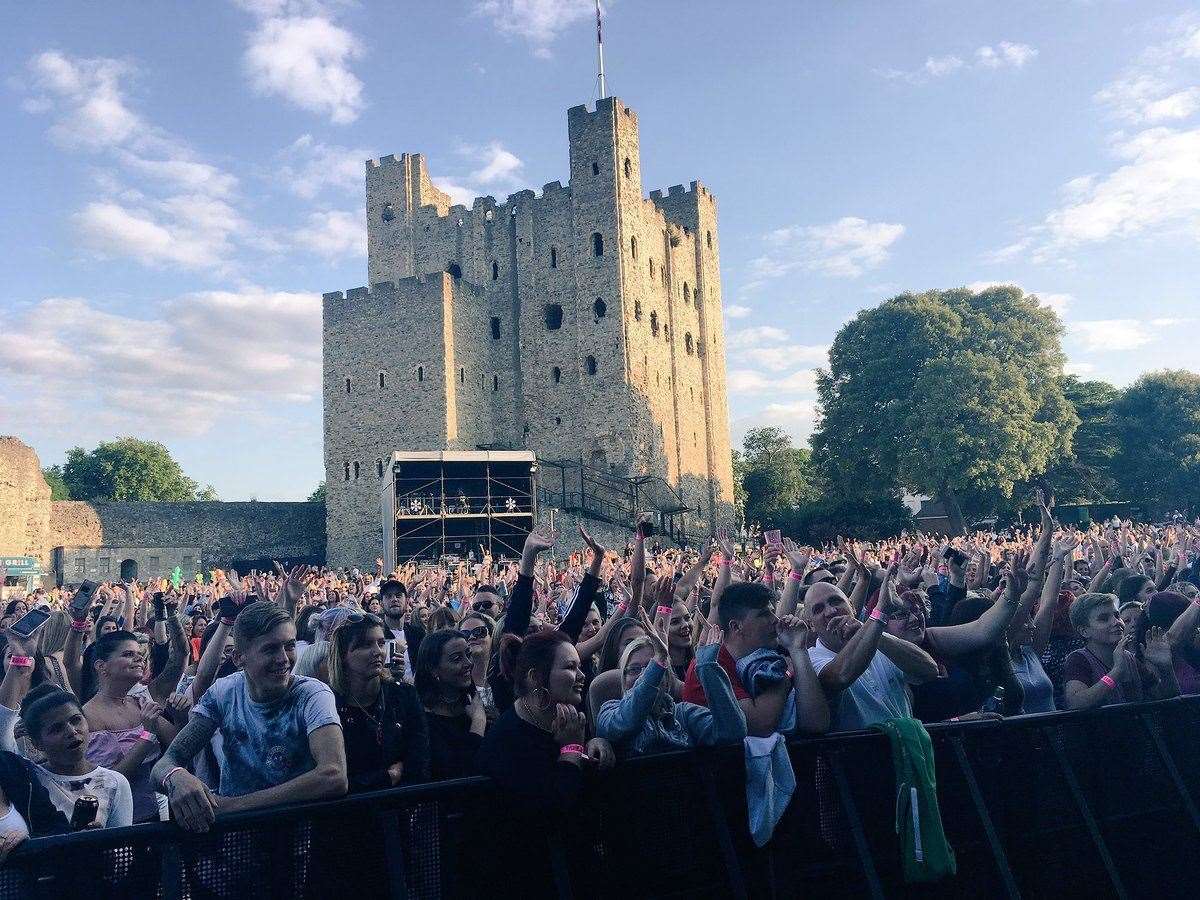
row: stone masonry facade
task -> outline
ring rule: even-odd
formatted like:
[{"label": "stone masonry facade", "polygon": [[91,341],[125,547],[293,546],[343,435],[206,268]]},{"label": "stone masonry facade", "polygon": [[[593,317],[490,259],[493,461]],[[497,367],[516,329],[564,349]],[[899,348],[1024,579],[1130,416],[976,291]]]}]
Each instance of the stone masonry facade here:
[{"label": "stone masonry facade", "polygon": [[642,195],[638,116],[617,98],[604,98],[593,111],[581,106],[568,110],[569,184],[549,183],[540,195],[524,190],[499,203],[492,197],[477,198],[468,210],[434,187],[421,154],[388,156],[365,163],[370,286],[324,295],[324,418],[329,564],[365,564],[381,553],[382,533],[379,494],[383,467],[393,451],[496,448],[531,449],[544,459],[574,458],[616,476],[658,475],[677,488],[693,511],[691,529],[701,533],[732,514],[733,486],[726,389],[716,198],[699,182]]}]

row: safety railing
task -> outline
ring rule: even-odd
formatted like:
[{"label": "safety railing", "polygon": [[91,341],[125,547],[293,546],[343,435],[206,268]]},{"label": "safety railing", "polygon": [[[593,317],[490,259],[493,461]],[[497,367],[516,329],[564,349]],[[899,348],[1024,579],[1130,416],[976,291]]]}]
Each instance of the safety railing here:
[{"label": "safety railing", "polygon": [[756,849],[748,833],[742,753],[738,747],[651,756],[622,762],[610,773],[595,776],[571,819],[582,832],[528,814],[478,777],[223,817],[209,835],[185,835],[171,824],[151,824],[28,841],[0,870],[0,900],[35,897],[223,898],[544,896],[695,897],[837,896],[842,897],[1193,897],[1195,849],[1199,846],[1200,696],[987,722],[931,726],[944,831],[957,856],[958,875],[933,885],[905,885],[895,824],[895,787],[888,743],[881,734],[865,732],[791,741],[789,748],[798,787],[768,845]]}]

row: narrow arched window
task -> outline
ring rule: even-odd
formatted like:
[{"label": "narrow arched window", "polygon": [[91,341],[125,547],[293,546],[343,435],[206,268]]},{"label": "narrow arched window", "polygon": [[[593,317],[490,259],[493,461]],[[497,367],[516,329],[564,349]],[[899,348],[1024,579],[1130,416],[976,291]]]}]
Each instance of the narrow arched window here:
[{"label": "narrow arched window", "polygon": [[585,360],[586,371],[589,376],[594,376],[597,371],[597,362],[594,356],[588,355]]},{"label": "narrow arched window", "polygon": [[350,464],[347,460],[344,464],[344,480],[348,482],[350,479]]},{"label": "narrow arched window", "polygon": [[652,336],[657,337],[659,333],[659,328],[658,319],[656,311],[652,311],[650,315],[650,327]]},{"label": "narrow arched window", "polygon": [[632,171],[632,167],[630,159],[626,157],[623,165],[625,178],[631,177]]},{"label": "narrow arched window", "polygon": [[417,370],[417,378],[418,382],[423,382],[423,367],[419,366]]},{"label": "narrow arched window", "polygon": [[691,292],[688,283],[685,281],[683,284],[683,289],[682,289],[685,305],[690,305],[691,299]]},{"label": "narrow arched window", "polygon": [[355,480],[358,480],[360,476],[360,464],[357,460],[353,464],[353,476]]},{"label": "narrow arched window", "polygon": [[384,464],[382,458],[378,458],[377,461],[377,477],[382,478],[384,473]]},{"label": "narrow arched window", "polygon": [[498,375],[493,375],[492,388],[493,392],[498,392],[499,388],[499,382]]},{"label": "narrow arched window", "polygon": [[547,329],[552,331],[561,329],[563,316],[563,307],[559,304],[548,304],[545,308],[545,322]]},{"label": "narrow arched window", "polygon": [[379,375],[379,387],[383,390],[386,386],[386,376],[384,372],[380,370]]},{"label": "narrow arched window", "polygon": [[713,245],[712,234],[710,230],[706,232],[706,241],[708,249],[712,250]]},{"label": "narrow arched window", "polygon": [[655,264],[652,256],[649,260],[649,273],[651,278],[654,278],[655,274]]},{"label": "narrow arched window", "polygon": [[607,309],[605,302],[601,298],[597,298],[593,305],[594,314],[597,320],[605,317]]},{"label": "narrow arched window", "polygon": [[352,386],[352,382],[351,378],[345,378],[345,390],[347,394],[351,393]]},{"label": "narrow arched window", "polygon": [[551,245],[550,252],[550,268],[558,268],[558,257],[557,248]]},{"label": "narrow arched window", "polygon": [[634,300],[634,315],[635,321],[641,321],[642,317],[642,309],[641,304],[639,300]]},{"label": "narrow arched window", "polygon": [[599,166],[597,162],[593,161],[591,165],[592,175],[595,176],[599,174]]},{"label": "narrow arched window", "polygon": [[631,251],[632,258],[636,260],[638,254],[637,241],[636,237],[631,237],[630,241]]},{"label": "narrow arched window", "polygon": [[498,262],[493,261],[491,266],[492,270],[492,280],[494,281],[498,280],[499,274],[499,269]]},{"label": "narrow arched window", "polygon": [[594,256],[599,257],[603,255],[604,249],[603,235],[597,232],[592,234],[592,241]]},{"label": "narrow arched window", "polygon": [[561,377],[561,369],[556,366],[552,368],[552,381],[556,384],[560,383]]},{"label": "narrow arched window", "polygon": [[685,347],[687,355],[692,355],[694,351],[693,339],[691,333],[685,333]]},{"label": "narrow arched window", "polygon": [[490,322],[491,336],[493,340],[499,340],[501,337],[501,321],[499,317],[491,317]]},{"label": "narrow arched window", "polygon": [[460,380],[460,384],[465,384],[465,369],[460,367],[459,376]]}]

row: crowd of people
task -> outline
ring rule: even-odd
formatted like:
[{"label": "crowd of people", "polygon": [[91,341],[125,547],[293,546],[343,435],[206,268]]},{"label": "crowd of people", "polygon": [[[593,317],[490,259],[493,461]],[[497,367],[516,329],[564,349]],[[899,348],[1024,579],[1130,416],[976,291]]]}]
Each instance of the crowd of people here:
[{"label": "crowd of people", "polygon": [[[193,581],[75,585],[33,593],[6,606],[0,703],[0,860],[25,838],[170,818],[188,832],[206,832],[222,814],[462,776],[485,774],[536,817],[573,806],[589,773],[640,754],[740,742],[747,737],[802,736],[861,729],[900,718],[929,723],[1015,716],[1200,692],[1200,528],[1180,521],[1159,526],[1116,521],[1086,528],[1060,527],[1043,501],[1039,526],[951,539],[906,534],[890,540],[801,547],[769,530],[747,548],[722,531],[695,551],[663,547],[644,520],[626,547],[605,549],[582,528],[577,550],[544,531],[531,532],[517,561],[491,557],[483,548],[475,559],[359,571],[298,566],[266,572],[215,571]],[[43,626],[23,636],[21,618],[40,606],[51,613]]]}]

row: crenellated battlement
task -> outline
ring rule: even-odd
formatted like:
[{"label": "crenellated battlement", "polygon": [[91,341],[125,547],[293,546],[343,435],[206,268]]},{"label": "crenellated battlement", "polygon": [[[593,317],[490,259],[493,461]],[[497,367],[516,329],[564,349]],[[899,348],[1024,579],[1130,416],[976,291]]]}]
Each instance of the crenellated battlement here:
[{"label": "crenellated battlement", "polygon": [[568,110],[569,177],[502,195],[453,200],[430,176],[428,158],[416,153],[389,154],[365,161],[368,285],[323,294],[325,449],[331,558],[361,560],[377,556],[378,474],[394,449],[469,449],[498,442],[519,444],[549,458],[581,458],[600,468],[626,474],[653,473],[678,486],[689,507],[713,522],[733,497],[721,318],[708,315],[721,302],[712,197],[698,181],[644,193],[637,115],[617,98],[609,97]]}]

